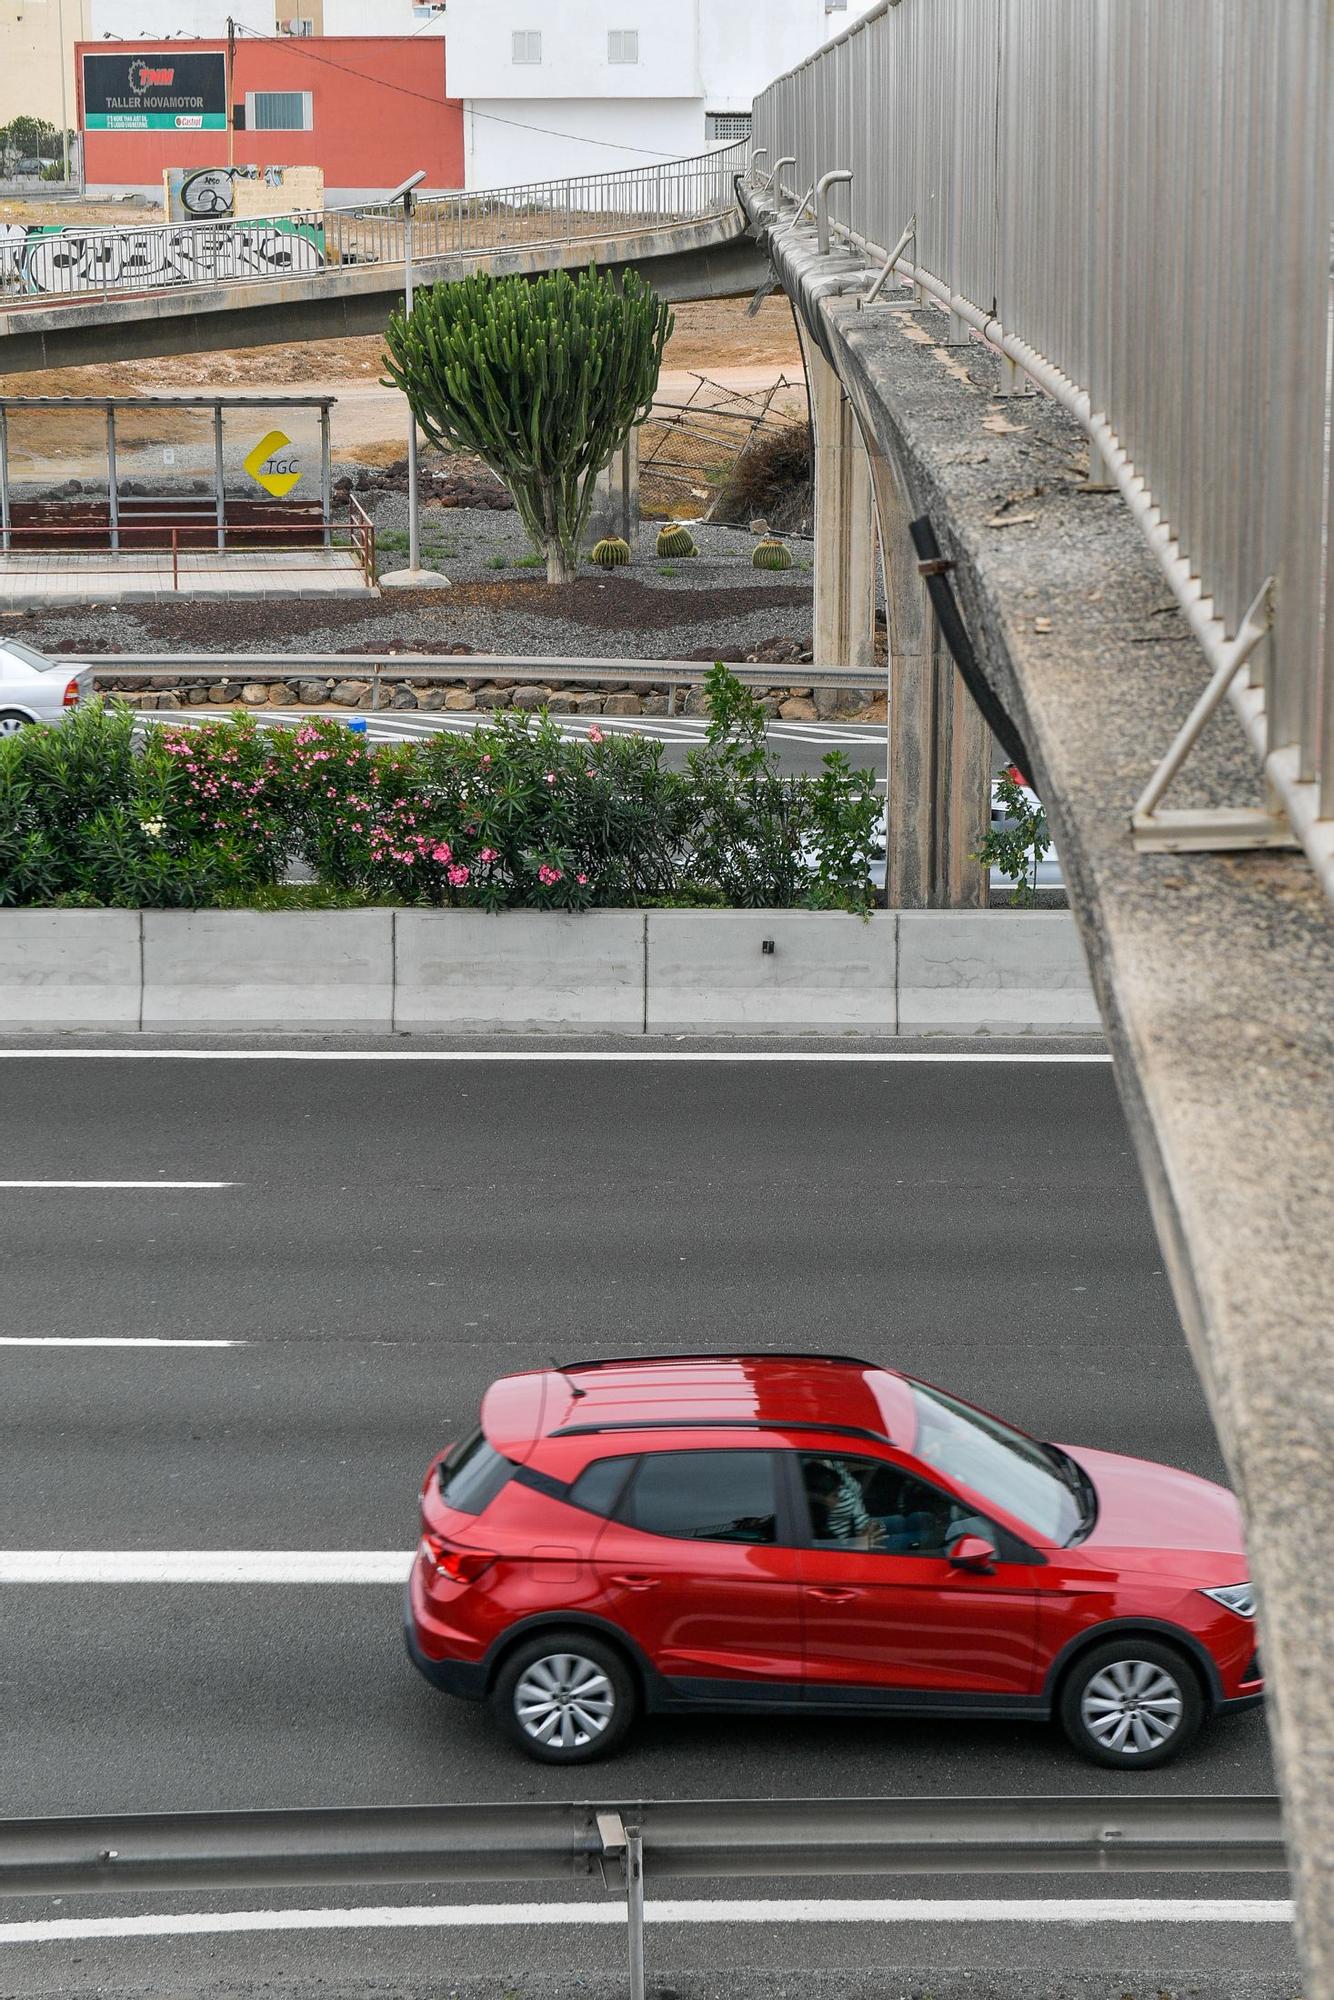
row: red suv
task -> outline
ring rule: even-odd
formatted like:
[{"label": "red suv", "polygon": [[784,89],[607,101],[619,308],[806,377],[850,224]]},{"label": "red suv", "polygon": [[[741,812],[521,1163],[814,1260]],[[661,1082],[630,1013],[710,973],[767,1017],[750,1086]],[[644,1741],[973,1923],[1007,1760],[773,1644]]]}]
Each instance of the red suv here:
[{"label": "red suv", "polygon": [[770,1354],[594,1362],[502,1378],[485,1394],[480,1431],[431,1462],[421,1493],[423,1535],[406,1591],[406,1639],[413,1662],[433,1684],[457,1696],[489,1700],[499,1723],[532,1758],[583,1763],[620,1745],[640,1710],[1058,1719],[1087,1758],[1126,1769],[1163,1764],[1187,1744],[1207,1715],[1260,1701],[1263,1690],[1238,1504],[1224,1488],[1159,1464],[1037,1441],[945,1392],[897,1372],[844,1358]]}]

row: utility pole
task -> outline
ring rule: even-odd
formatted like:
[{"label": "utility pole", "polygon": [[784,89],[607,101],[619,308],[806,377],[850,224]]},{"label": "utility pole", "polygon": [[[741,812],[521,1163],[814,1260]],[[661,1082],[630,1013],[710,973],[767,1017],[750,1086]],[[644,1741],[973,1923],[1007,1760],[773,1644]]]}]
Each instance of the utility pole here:
[{"label": "utility pole", "polygon": [[60,46],[60,77],[61,137],[63,172],[63,181],[68,184],[70,177],[70,160],[66,63],[71,52],[66,48],[64,0],[58,0],[58,38]]}]

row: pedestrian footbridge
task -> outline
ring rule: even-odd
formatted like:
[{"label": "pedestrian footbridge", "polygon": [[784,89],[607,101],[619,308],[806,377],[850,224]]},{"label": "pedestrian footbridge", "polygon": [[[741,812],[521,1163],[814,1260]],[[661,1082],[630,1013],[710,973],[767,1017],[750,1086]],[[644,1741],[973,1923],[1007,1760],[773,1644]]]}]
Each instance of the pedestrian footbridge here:
[{"label": "pedestrian footbridge", "polygon": [[[404,286],[406,218],[401,207],[363,206],[248,220],[57,229],[0,224],[0,374],[116,360],[380,332]],[[735,190],[747,150],[740,144],[653,166],[418,200],[411,219],[414,280],[427,285],[482,269],[505,274],[587,266],[639,269],[670,300],[731,296],[753,291],[766,275],[767,260],[747,232]]]}]

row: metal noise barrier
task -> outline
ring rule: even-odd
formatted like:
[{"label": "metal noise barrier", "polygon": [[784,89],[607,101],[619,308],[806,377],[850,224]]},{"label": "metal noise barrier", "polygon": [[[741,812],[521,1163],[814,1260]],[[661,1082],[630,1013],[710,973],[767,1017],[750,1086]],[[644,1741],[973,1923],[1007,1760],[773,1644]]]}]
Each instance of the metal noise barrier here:
[{"label": "metal noise barrier", "polygon": [[1278,1799],[1259,1797],[1158,1797],[948,1798],[464,1805],[0,1819],[0,1896],[334,1886],[349,1884],[587,1878],[613,1857],[626,1831],[638,1834],[646,1873],[676,1878],[971,1873],[1273,1872],[1286,1869]]},{"label": "metal noise barrier", "polygon": [[1156,809],[1173,771],[1165,757],[1134,821],[1137,841],[1171,847],[1282,844],[1285,819],[1334,897],[1334,569],[1327,547],[1334,506],[1327,357],[1334,192],[1329,171],[1334,44],[1328,0],[1285,0],[1277,8],[1217,0],[1165,6],[1130,0],[882,0],[843,34],[768,87],[755,101],[752,138],[775,174],[749,174],[748,193],[791,203],[835,169],[852,177],[828,188],[826,227],[887,270],[898,245],[897,280],[915,287],[893,302],[945,308],[956,341],[974,331],[1005,357],[1004,394],[1035,383],[1079,421],[1091,444],[1090,482],[1119,489],[1217,680],[1243,723],[1272,792],[1266,814],[1174,814]]}]

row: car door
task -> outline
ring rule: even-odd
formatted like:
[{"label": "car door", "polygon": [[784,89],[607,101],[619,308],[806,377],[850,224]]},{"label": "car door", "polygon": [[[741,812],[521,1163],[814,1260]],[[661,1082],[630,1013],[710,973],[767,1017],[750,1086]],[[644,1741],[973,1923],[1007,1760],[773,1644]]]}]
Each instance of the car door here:
[{"label": "car door", "polygon": [[605,1613],[622,1626],[651,1664],[682,1698],[708,1699],[734,1684],[738,1699],[746,1682],[780,1697],[798,1698],[802,1663],[799,1565],[777,1453],[763,1448],[710,1449],[645,1452],[593,1553]]},{"label": "car door", "polygon": [[[800,1555],[806,1684],[809,1700],[849,1698],[857,1689],[891,1703],[895,1695],[919,1693],[947,1704],[950,1697],[1025,1696],[1036,1693],[1038,1570],[1014,1540],[942,1489],[931,1486],[890,1459],[806,1451],[789,1455],[797,1511],[810,1522]],[[962,1568],[949,1561],[948,1550],[963,1534],[980,1534],[997,1546],[1001,1558],[987,1574]]]}]

